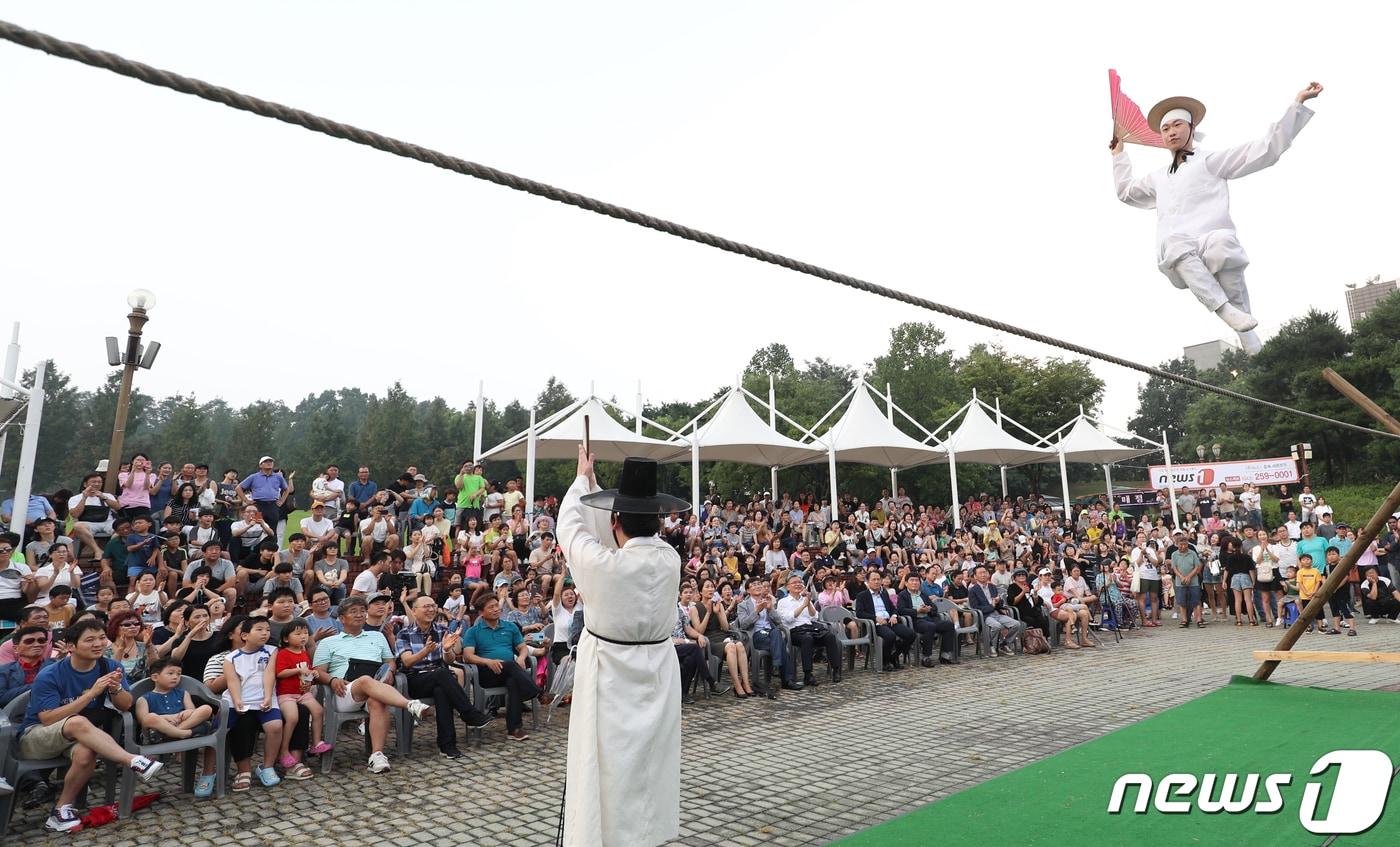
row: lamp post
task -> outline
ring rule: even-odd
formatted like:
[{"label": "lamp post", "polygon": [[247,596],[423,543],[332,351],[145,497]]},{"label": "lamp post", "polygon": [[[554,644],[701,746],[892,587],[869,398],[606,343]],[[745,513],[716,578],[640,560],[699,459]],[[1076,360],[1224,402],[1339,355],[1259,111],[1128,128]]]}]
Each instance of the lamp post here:
[{"label": "lamp post", "polygon": [[1222,448],[1221,444],[1217,443],[1214,443],[1211,448],[1213,456],[1215,460],[1219,461],[1221,456]]},{"label": "lamp post", "polygon": [[1206,449],[1204,445],[1198,444],[1196,447],[1196,452],[1199,460],[1203,461],[1206,453]]},{"label": "lamp post", "polygon": [[156,305],[155,293],[138,287],[128,294],[127,301],[131,311],[127,316],[129,327],[125,351],[119,349],[117,337],[106,337],[109,365],[123,367],[103,490],[109,493],[115,492],[127,420],[132,385],[135,372],[138,368],[151,369],[160,348],[159,342],[151,342],[143,347],[141,341],[143,328],[148,319],[148,312]]}]

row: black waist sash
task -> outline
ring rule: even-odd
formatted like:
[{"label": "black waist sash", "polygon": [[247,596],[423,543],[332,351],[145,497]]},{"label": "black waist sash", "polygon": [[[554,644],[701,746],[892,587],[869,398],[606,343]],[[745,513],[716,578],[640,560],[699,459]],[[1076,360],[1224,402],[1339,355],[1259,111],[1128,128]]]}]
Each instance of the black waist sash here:
[{"label": "black waist sash", "polygon": [[595,637],[609,643],[624,646],[631,646],[652,645],[665,643],[671,641],[671,636],[667,636],[657,640],[637,641],[627,641],[614,639],[601,635],[590,629],[586,630]]}]

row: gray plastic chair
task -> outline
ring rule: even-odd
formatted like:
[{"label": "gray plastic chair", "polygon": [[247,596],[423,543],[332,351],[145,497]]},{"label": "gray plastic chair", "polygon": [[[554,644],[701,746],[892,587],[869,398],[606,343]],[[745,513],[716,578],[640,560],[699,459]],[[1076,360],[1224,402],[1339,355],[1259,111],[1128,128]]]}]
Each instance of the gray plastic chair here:
[{"label": "gray plastic chair", "polygon": [[[974,609],[963,609],[949,599],[939,598],[933,602],[940,615],[945,615],[954,623],[957,647],[957,655],[959,659],[962,651],[962,636],[969,633],[974,636],[976,656],[980,657],[985,654],[986,646],[985,626],[982,614]],[[972,625],[963,625],[961,615],[965,613],[973,615],[974,619]]]},{"label": "gray plastic chair", "polygon": [[[319,685],[318,694],[325,713],[323,724],[323,740],[335,748],[341,725],[368,719],[367,707],[344,713],[339,712],[336,706],[336,698],[328,685]],[[401,716],[393,714],[404,710],[392,709],[391,716],[398,740],[398,752],[404,756],[408,756],[409,739],[404,731]],[[338,748],[321,755],[321,773],[330,773],[333,769],[333,761]],[[392,676],[392,671],[386,663],[374,677],[381,682],[388,682]],[[372,753],[370,736],[367,727],[364,736],[365,758]]]},{"label": "gray plastic chair", "polygon": [[[30,697],[30,692],[24,692],[4,707],[3,714],[9,724],[0,734],[4,740],[6,752],[3,775],[17,790],[22,777],[31,773],[45,773],[52,770],[65,770],[70,762],[66,756],[40,760],[19,758],[17,746],[18,730],[23,721]],[[0,844],[4,841],[17,801],[16,792],[0,796],[0,833]],[[117,793],[117,768],[109,765],[104,768],[105,803],[113,803]],[[114,716],[108,731],[120,728],[121,724]]]},{"label": "gray plastic chair", "polygon": [[[152,758],[167,754],[183,753],[183,792],[193,793],[197,755],[207,748],[214,750],[216,766],[215,797],[224,797],[226,787],[226,739],[231,721],[231,710],[227,702],[212,693],[201,681],[182,675],[179,687],[198,701],[202,700],[217,707],[213,720],[216,728],[209,734],[148,744],[140,743],[140,728],[136,724],[134,711],[121,713],[123,729],[124,748],[129,752]],[[129,819],[135,788],[136,774],[128,768],[122,768],[118,818]],[[154,688],[153,680],[146,678],[132,686],[132,696],[138,700]]]},{"label": "gray plastic chair", "polygon": [[[853,612],[841,606],[828,606],[821,609],[819,613],[820,619],[832,629],[846,658],[847,670],[854,671],[857,647],[866,646],[866,653],[864,665],[866,671],[870,669],[871,657],[875,649],[875,628],[869,620],[856,618]],[[845,619],[855,620],[862,634],[855,638],[849,637],[844,624]]]},{"label": "gray plastic chair", "polygon": [[[481,685],[478,668],[475,664],[460,663],[457,665],[465,670],[466,678],[466,688],[476,708],[483,712],[489,712],[489,705],[492,700],[499,699],[503,707],[509,692],[505,686],[485,687]],[[537,657],[527,656],[527,668],[533,680],[536,671]],[[538,708],[532,706],[529,710],[533,729],[538,730]],[[482,742],[484,729],[477,729],[478,745]]]}]

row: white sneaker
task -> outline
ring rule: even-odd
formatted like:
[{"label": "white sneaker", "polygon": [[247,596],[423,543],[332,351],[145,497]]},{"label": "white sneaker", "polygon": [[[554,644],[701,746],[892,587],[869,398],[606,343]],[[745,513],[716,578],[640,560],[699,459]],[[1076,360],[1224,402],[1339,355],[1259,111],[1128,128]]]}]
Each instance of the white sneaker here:
[{"label": "white sneaker", "polygon": [[143,756],[134,756],[130,764],[131,770],[144,782],[149,782],[163,767],[163,763]]},{"label": "white sneaker", "polygon": [[1254,355],[1261,351],[1263,344],[1258,334],[1255,330],[1244,331],[1237,334],[1242,350],[1248,355]]},{"label": "white sneaker", "polygon": [[413,718],[416,725],[421,723],[424,715],[430,707],[430,705],[420,700],[408,700],[407,710]]},{"label": "white sneaker", "polygon": [[9,782],[1,776],[0,779],[0,795],[12,794],[13,788]]},{"label": "white sneaker", "polygon": [[45,823],[45,830],[63,833],[77,831],[82,829],[83,825],[70,804],[52,810]]},{"label": "white sneaker", "polygon": [[1368,624],[1373,625],[1379,623],[1379,619],[1375,618],[1372,618],[1368,619]]},{"label": "white sneaker", "polygon": [[1178,613],[1174,611],[1171,616],[1171,619],[1175,620],[1179,618],[1179,617]]},{"label": "white sneaker", "polygon": [[372,753],[368,760],[368,770],[372,773],[378,774],[386,772],[391,769],[391,764],[386,755],[381,751],[377,751]]},{"label": "white sneaker", "polygon": [[363,720],[357,723],[356,728],[359,735],[364,736],[366,732],[366,727],[367,721]]}]

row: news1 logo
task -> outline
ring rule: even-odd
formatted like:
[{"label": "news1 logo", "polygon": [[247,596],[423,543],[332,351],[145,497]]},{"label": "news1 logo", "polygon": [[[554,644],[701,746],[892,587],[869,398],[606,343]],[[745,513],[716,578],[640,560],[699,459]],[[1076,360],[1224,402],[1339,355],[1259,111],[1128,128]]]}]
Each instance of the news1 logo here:
[{"label": "news1 logo", "polygon": [[1197,472],[1197,478],[1196,482],[1198,486],[1203,487],[1209,486],[1213,483],[1216,471],[1212,468],[1203,468]]},{"label": "news1 logo", "polygon": [[[1194,809],[1205,814],[1277,814],[1286,808],[1282,787],[1293,783],[1293,773],[1255,774],[1169,774],[1155,782],[1148,774],[1134,773],[1121,776],[1114,784],[1107,809],[1109,814],[1121,814],[1129,788],[1138,789],[1132,808],[1133,814],[1147,814],[1149,805],[1160,814],[1190,814]],[[1322,835],[1356,834],[1366,831],[1378,821],[1384,812],[1395,768],[1386,753],[1376,750],[1338,750],[1323,755],[1311,766],[1310,776],[1318,776],[1337,766],[1330,805],[1322,819],[1316,818],[1323,782],[1307,780],[1298,812],[1299,822],[1310,833]]]}]

